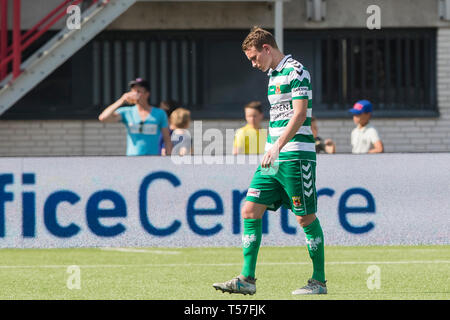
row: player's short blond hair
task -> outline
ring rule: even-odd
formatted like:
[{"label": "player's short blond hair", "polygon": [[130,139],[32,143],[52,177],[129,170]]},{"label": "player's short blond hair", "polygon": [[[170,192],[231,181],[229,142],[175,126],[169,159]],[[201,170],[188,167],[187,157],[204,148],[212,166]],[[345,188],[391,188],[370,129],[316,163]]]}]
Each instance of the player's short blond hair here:
[{"label": "player's short blond hair", "polygon": [[171,113],[170,118],[170,123],[176,127],[177,128],[179,128],[184,129],[188,127],[190,120],[190,111],[184,108],[180,107],[178,108],[177,108]]},{"label": "player's short blond hair", "polygon": [[258,26],[254,26],[250,32],[244,40],[242,44],[242,51],[246,51],[254,47],[259,51],[261,51],[264,44],[267,44],[276,49],[278,49],[274,36],[269,31],[265,30]]}]

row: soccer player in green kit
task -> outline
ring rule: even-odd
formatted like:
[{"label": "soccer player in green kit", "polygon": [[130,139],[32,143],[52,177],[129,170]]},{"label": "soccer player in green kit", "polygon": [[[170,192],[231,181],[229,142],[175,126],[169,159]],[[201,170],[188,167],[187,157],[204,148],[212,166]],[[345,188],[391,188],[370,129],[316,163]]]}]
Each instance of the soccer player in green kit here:
[{"label": "soccer player in green kit", "polygon": [[327,294],[324,265],[324,240],[321,225],[316,215],[317,207],[317,197],[315,185],[316,157],[314,137],[311,130],[312,96],[310,74],[304,66],[289,55],[285,55],[279,50],[272,34],[261,28],[254,26],[242,44],[242,50],[255,68],[268,73],[269,77],[268,94],[270,105],[269,133],[263,158],[253,177],[241,212],[244,222],[244,229],[242,240],[244,264],[240,275],[226,282],[213,284],[214,288],[223,292],[246,294],[253,295],[256,291],[256,282],[255,273],[257,257],[262,237],[262,217],[266,209],[276,211],[282,204],[292,210],[305,233],[308,251],[313,265],[313,274],[305,286],[292,292],[292,294]]}]

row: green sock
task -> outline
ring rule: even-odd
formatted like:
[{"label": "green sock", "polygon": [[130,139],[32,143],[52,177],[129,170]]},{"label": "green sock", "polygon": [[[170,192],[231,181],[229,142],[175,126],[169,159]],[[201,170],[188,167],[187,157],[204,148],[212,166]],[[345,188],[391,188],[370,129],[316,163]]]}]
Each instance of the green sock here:
[{"label": "green sock", "polygon": [[313,264],[313,272],[312,279],[314,279],[321,282],[325,282],[324,253],[324,241],[323,232],[318,218],[316,218],[311,224],[303,228],[306,235],[306,240],[309,253],[311,259]]},{"label": "green sock", "polygon": [[250,277],[255,278],[255,273],[257,257],[262,237],[262,219],[244,219],[244,232],[242,238],[242,245],[243,249],[244,263],[243,268],[241,274],[246,277]]}]

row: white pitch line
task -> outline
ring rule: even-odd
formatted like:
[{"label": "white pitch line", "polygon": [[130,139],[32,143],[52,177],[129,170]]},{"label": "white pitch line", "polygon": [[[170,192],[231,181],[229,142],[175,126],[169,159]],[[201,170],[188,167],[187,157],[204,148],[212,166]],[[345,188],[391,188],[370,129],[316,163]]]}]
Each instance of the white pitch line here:
[{"label": "white pitch line", "polygon": [[[202,267],[206,266],[215,267],[240,266],[243,264],[241,263],[212,263],[208,264],[198,263],[185,264],[181,263],[179,264],[173,263],[175,264],[116,264],[88,265],[76,265],[80,268],[126,268],[149,267]],[[344,261],[326,262],[327,265],[355,265],[362,264],[360,265],[368,264],[372,265],[383,264],[450,264],[450,260],[432,260],[428,261],[415,260],[411,261]],[[0,269],[41,268],[66,268],[70,265],[74,265],[76,264],[69,264],[65,265],[0,265]],[[258,264],[258,266],[285,265],[310,265],[311,262],[263,262]]]},{"label": "white pitch line", "polygon": [[182,253],[179,251],[174,251],[156,250],[138,249],[134,248],[130,248],[112,247],[102,247],[104,248],[99,248],[100,250],[109,251],[127,252],[132,253],[149,253],[167,255],[174,255]]}]

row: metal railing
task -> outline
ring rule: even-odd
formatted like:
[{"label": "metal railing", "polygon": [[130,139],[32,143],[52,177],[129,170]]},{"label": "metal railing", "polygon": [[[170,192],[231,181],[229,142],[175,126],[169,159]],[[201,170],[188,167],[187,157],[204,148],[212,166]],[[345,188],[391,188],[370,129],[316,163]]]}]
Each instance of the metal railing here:
[{"label": "metal railing", "polygon": [[0,81],[6,78],[11,71],[12,73],[12,80],[16,79],[23,71],[21,68],[23,53],[31,44],[35,42],[53,26],[65,16],[67,15],[67,10],[70,6],[86,3],[88,8],[98,3],[103,5],[109,2],[109,0],[65,0],[50,12],[41,20],[29,30],[22,34],[21,27],[21,0],[13,0],[13,17],[11,45],[8,46],[8,0],[0,0]]}]

